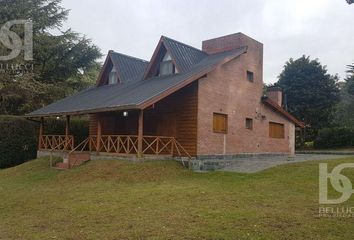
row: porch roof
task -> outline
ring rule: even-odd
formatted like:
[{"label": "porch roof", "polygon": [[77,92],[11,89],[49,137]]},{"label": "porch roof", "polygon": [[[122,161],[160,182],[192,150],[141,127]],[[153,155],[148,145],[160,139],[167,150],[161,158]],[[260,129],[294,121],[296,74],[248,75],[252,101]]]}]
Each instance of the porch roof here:
[{"label": "porch roof", "polygon": [[196,80],[200,78],[217,67],[247,52],[247,47],[243,47],[238,49],[210,55],[206,55],[204,58],[184,72],[166,76],[157,77],[153,77],[146,79],[141,78],[139,81],[128,81],[120,84],[116,84],[99,86],[95,86],[63,99],[26,115],[29,117],[37,117],[80,114],[120,110],[137,109],[142,109],[167,96]]}]

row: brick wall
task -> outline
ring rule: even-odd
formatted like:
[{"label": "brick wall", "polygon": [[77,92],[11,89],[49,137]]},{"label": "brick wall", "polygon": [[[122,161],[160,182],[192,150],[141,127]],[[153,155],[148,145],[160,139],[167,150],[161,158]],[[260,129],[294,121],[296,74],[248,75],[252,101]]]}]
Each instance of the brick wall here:
[{"label": "brick wall", "polygon": [[[263,44],[241,34],[234,34],[215,40],[208,40],[203,42],[203,49],[211,53],[247,44],[248,48],[247,53],[216,69],[207,75],[207,77],[199,80],[198,95],[198,132],[197,155],[203,155],[226,154],[249,153],[290,153],[292,150],[289,139],[293,137],[293,128],[289,129],[293,124],[261,103],[261,99],[263,92]],[[213,133],[213,112],[228,114],[228,134],[217,133]],[[285,125],[285,139],[280,139],[269,138],[269,121],[281,123]],[[245,117],[253,119],[253,130],[245,129]],[[254,72],[254,81],[251,82],[247,80],[247,71]],[[228,46],[232,39],[232,37],[235,42]],[[241,38],[241,42],[237,42]]]}]

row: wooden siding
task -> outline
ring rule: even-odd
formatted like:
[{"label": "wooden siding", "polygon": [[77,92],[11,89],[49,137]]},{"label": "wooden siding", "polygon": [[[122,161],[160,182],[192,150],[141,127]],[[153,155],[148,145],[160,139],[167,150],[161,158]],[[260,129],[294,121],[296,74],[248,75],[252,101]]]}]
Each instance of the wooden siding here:
[{"label": "wooden siding", "polygon": [[[154,105],[144,110],[144,124],[143,135],[152,136],[160,136],[175,137],[191,156],[195,156],[197,152],[197,107],[198,101],[197,97],[198,87],[198,82],[194,82],[178,91],[154,104]],[[89,131],[91,136],[97,134],[97,119],[100,119],[102,127],[102,135],[137,135],[138,131],[138,111],[134,110],[128,112],[128,116],[124,117],[122,112],[115,112],[92,114],[90,117]]]},{"label": "wooden siding", "polygon": [[175,137],[191,156],[195,156],[197,148],[197,107],[198,101],[197,96],[198,82],[195,82],[158,102],[153,106],[144,111],[144,135],[153,135],[170,136]]}]

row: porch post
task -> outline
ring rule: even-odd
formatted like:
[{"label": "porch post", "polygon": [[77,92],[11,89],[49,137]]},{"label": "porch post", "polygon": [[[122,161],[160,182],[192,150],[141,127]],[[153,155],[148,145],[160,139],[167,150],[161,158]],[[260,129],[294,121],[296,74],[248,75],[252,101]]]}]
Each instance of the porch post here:
[{"label": "porch post", "polygon": [[101,121],[99,116],[97,116],[97,132],[96,147],[96,151],[99,152],[100,152],[101,144],[101,129],[102,131]]},{"label": "porch post", "polygon": [[139,113],[138,126],[138,154],[137,154],[139,159],[140,158],[142,157],[143,146],[142,142],[143,144],[143,109],[141,109]]},{"label": "porch post", "polygon": [[39,150],[42,149],[42,143],[43,129],[43,125],[44,119],[42,116],[40,119],[39,132],[38,147]]},{"label": "porch post", "polygon": [[70,119],[70,115],[67,115],[66,118],[65,134],[65,148],[67,151],[69,144],[68,146],[69,140],[69,135]]}]

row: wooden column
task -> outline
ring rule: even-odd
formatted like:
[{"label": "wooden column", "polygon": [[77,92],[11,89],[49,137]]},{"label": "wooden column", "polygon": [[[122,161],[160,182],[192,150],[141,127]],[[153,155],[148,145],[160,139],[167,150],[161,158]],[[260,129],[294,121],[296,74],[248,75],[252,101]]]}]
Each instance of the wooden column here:
[{"label": "wooden column", "polygon": [[142,157],[143,145],[143,110],[141,109],[139,113],[138,126],[138,155],[137,153],[139,159],[140,158]]},{"label": "wooden column", "polygon": [[70,117],[68,114],[66,117],[65,133],[65,149],[67,150],[69,146],[69,135],[70,121]]},{"label": "wooden column", "polygon": [[99,116],[97,116],[97,132],[96,147],[97,147],[96,150],[98,152],[100,151],[101,145],[101,138],[102,132],[101,132],[102,130],[101,121]]},{"label": "wooden column", "polygon": [[43,131],[43,125],[44,119],[42,116],[40,119],[39,132],[38,147],[38,149],[40,149],[44,146],[42,146],[42,142],[41,139],[42,141]]}]

